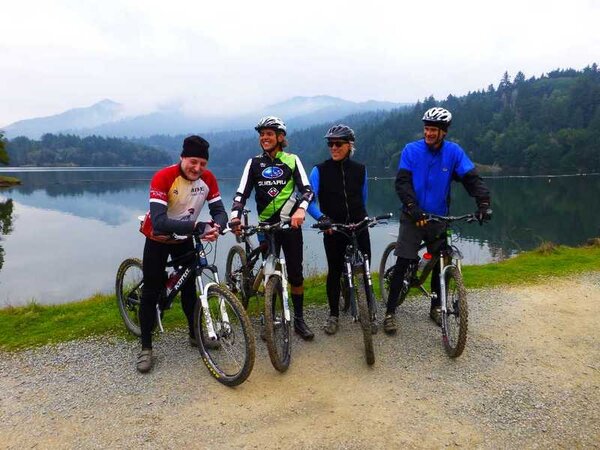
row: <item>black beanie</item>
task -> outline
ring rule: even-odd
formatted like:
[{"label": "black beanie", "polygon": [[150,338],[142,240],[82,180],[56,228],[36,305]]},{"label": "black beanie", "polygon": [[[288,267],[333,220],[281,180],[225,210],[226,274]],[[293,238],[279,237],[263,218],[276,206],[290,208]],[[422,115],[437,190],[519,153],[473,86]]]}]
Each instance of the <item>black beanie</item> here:
[{"label": "black beanie", "polygon": [[180,157],[194,157],[203,158],[207,160],[209,159],[209,143],[205,139],[201,137],[196,135],[192,135],[185,138],[183,142],[183,149]]}]

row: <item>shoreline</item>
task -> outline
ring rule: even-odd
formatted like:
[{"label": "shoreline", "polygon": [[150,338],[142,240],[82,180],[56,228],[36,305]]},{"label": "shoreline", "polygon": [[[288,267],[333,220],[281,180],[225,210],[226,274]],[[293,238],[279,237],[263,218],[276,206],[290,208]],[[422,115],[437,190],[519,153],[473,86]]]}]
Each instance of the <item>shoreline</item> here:
[{"label": "shoreline", "polygon": [[[5,331],[0,336],[0,351],[16,351],[95,336],[107,335],[128,336],[117,307],[115,295],[98,295],[70,303],[54,305],[41,305],[33,302],[25,306],[14,307],[10,306],[0,309],[0,328]],[[559,279],[578,274],[600,272],[600,238],[591,239],[587,246],[574,248],[547,243],[532,251],[523,253],[511,259],[484,265],[465,266],[463,272],[465,284],[468,290],[506,286],[545,284],[552,280]],[[305,279],[305,304],[308,308],[327,304],[325,274]],[[172,310],[166,314],[164,323],[167,330],[185,326],[185,319],[179,303],[176,301]],[[259,316],[262,307],[254,297],[250,302],[249,312],[250,316]],[[378,273],[373,275],[376,297],[379,298]]]}]

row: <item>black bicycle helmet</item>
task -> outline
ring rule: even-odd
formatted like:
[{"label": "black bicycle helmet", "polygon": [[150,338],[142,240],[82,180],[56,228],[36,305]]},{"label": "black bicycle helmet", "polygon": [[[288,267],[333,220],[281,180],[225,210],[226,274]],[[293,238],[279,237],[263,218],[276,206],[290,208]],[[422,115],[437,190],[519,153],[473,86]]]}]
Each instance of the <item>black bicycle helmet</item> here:
[{"label": "black bicycle helmet", "polygon": [[427,110],[423,116],[422,121],[427,125],[435,126],[447,132],[447,130],[451,123],[452,119],[452,114],[447,110],[443,108],[439,107],[434,107]]},{"label": "black bicycle helmet", "polygon": [[285,135],[286,133],[286,126],[283,120],[277,117],[273,116],[266,116],[261,119],[255,127],[256,131],[260,132],[260,130],[265,128],[270,129],[281,132]]},{"label": "black bicycle helmet", "polygon": [[353,130],[349,127],[343,124],[339,124],[332,127],[328,130],[324,138],[329,139],[339,139],[346,140],[351,142],[355,142],[355,135]]}]

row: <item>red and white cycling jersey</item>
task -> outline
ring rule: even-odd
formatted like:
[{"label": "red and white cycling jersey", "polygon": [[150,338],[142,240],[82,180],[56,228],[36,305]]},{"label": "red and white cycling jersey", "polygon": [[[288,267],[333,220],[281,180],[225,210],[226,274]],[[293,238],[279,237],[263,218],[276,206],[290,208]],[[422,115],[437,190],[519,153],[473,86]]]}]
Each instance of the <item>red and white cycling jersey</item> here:
[{"label": "red and white cycling jersey", "polygon": [[[170,219],[195,222],[205,202],[212,203],[221,199],[216,177],[208,170],[204,170],[200,178],[195,181],[186,180],[181,173],[179,163],[160,170],[154,175],[150,184],[150,203],[157,202],[167,206],[167,215]],[[149,238],[164,241],[166,236],[154,234],[149,211],[144,220],[140,231]]]}]

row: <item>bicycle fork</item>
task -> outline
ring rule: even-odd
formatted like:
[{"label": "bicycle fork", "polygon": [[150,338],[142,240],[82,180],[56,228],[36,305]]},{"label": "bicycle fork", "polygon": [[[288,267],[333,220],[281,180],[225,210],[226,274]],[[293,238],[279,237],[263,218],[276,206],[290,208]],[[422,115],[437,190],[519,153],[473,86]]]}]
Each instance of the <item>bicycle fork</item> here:
[{"label": "bicycle fork", "polygon": [[226,332],[230,331],[229,320],[225,300],[219,299],[219,309],[222,320],[215,326],[208,302],[208,292],[210,287],[219,285],[218,274],[214,272],[215,281],[209,282],[205,286],[200,276],[197,277],[197,283],[200,288],[200,292],[202,292],[199,297],[202,308],[205,314],[206,326],[208,337],[211,341],[216,341],[218,338],[217,332],[219,332],[218,326],[223,326]]}]

